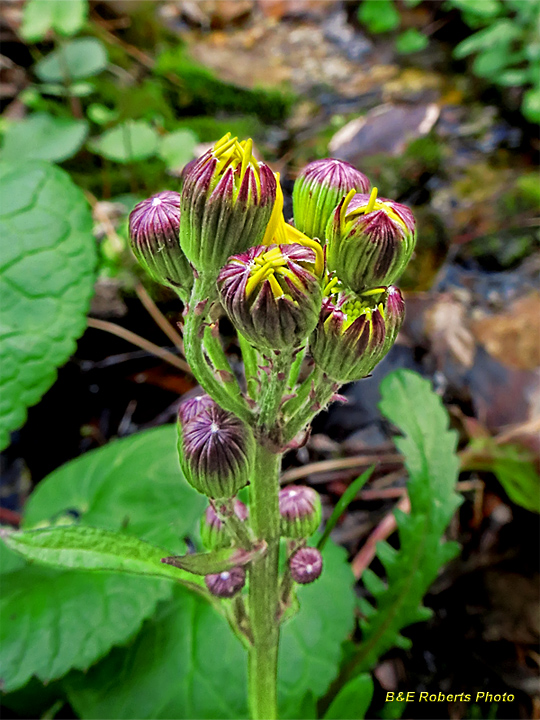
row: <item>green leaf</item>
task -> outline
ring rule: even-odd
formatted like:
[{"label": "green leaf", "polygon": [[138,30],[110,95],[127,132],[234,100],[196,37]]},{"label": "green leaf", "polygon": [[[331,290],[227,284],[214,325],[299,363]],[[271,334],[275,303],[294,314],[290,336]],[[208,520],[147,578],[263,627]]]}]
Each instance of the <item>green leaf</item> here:
[{"label": "green leaf", "polygon": [[342,654],[342,643],[351,633],[354,627],[355,594],[353,589],[354,578],[344,550],[329,540],[323,551],[323,573],[315,583],[297,588],[300,610],[294,617],[285,623],[282,629],[278,675],[279,704],[281,720],[300,717],[299,709],[306,695],[311,693],[317,698],[325,694],[330,684],[336,678]]},{"label": "green leaf", "polygon": [[363,720],[371,702],[374,688],[372,678],[368,673],[358,675],[341,688],[338,694],[331,704],[324,716],[325,720]]},{"label": "green leaf", "polygon": [[406,54],[418,52],[424,50],[429,44],[429,38],[421,32],[413,28],[410,28],[399,35],[396,41],[396,48],[399,53]]},{"label": "green leaf", "polygon": [[[230,631],[222,617],[209,605],[195,595],[176,588],[173,599],[162,606],[156,617],[146,622],[141,633],[129,648],[115,650],[85,676],[71,674],[65,682],[71,704],[82,718],[242,718],[247,718],[246,677],[247,656],[243,647]],[[318,582],[299,590],[300,613],[284,625],[280,653],[279,687],[282,719],[304,717],[298,711],[311,691],[317,696],[322,695],[336,674],[341,656],[341,641],[353,629],[354,595],[352,589],[353,579],[344,551],[330,542],[325,551],[325,570]]]},{"label": "green leaf", "polygon": [[499,0],[451,0],[451,4],[455,7],[460,9],[472,15],[475,15],[484,18],[490,18],[495,17],[500,13],[502,6]]},{"label": "green leaf", "polygon": [[99,74],[106,66],[108,61],[106,48],[102,42],[95,38],[78,38],[64,44],[41,60],[35,66],[35,74],[44,82],[54,83],[82,79]]},{"label": "green leaf", "polygon": [[483,50],[489,51],[497,45],[500,53],[504,55],[507,46],[515,39],[519,37],[520,31],[508,18],[497,22],[484,29],[477,32],[457,45],[453,53],[456,58],[461,59],[473,53]]},{"label": "green leaf", "polygon": [[333,511],[331,516],[326,523],[324,532],[319,541],[317,547],[322,549],[335,526],[349,505],[372,475],[375,466],[372,466],[350,484],[338,501]]},{"label": "green leaf", "polygon": [[391,31],[396,29],[400,24],[400,16],[392,0],[363,0],[359,9],[358,14],[359,21],[365,25],[370,32],[377,34]]},{"label": "green leaf", "polygon": [[[101,549],[99,565],[117,568],[123,561],[106,554],[99,531],[81,527],[89,525],[109,530],[123,530],[127,535],[115,539],[128,552],[138,552],[149,561],[152,550],[130,537],[134,535],[165,548],[167,552],[185,552],[184,537],[194,532],[206,501],[185,482],[178,464],[175,426],[165,426],[108,444],[67,464],[41,481],[25,507],[24,528],[57,524],[56,530],[14,535],[20,537],[69,539],[73,545],[94,537]],[[111,572],[61,571],[32,565],[16,568],[11,550],[2,551],[2,564],[16,571],[4,576],[3,596],[9,613],[16,608],[22,592],[26,608],[16,623],[0,623],[3,639],[2,676],[9,679],[8,689],[19,687],[33,674],[45,680],[62,675],[71,667],[85,668],[107,653],[111,647],[125,642],[137,632],[143,620],[152,614],[157,600],[170,597],[172,582]],[[96,558],[88,554],[86,545],[86,553],[77,552],[77,562],[96,563]],[[58,636],[62,642],[56,655],[51,639]],[[66,522],[73,522],[73,515],[79,515],[79,527],[66,527]],[[160,570],[178,575],[181,571],[163,565]],[[190,576],[191,582],[197,582],[196,576]]]},{"label": "green leaf", "polygon": [[29,42],[36,42],[42,40],[51,28],[62,35],[69,36],[74,35],[80,31],[84,25],[88,12],[88,4],[87,0],[37,0],[29,0],[24,6],[22,23],[20,32],[23,39]]},{"label": "green leaf", "polygon": [[505,53],[501,53],[500,49],[494,48],[490,50],[481,52],[475,59],[473,63],[473,72],[479,77],[485,78],[496,81],[500,73],[506,68],[508,63]]},{"label": "green leaf", "polygon": [[184,570],[188,573],[203,576],[209,574],[215,574],[224,571],[230,570],[235,567],[246,565],[256,559],[261,557],[265,554],[267,547],[266,542],[256,544],[251,550],[245,550],[241,548],[224,548],[210,552],[200,553],[191,553],[181,556],[175,556],[163,558],[163,562],[170,566]]},{"label": "green leaf", "polygon": [[540,87],[536,87],[531,89],[530,89],[525,92],[521,108],[524,116],[529,122],[536,123],[540,123]]},{"label": "green leaf", "polygon": [[157,581],[151,578],[133,578],[109,573],[68,571],[62,572],[49,568],[30,565],[2,577],[2,597],[0,601],[0,612],[5,621],[0,624],[0,674],[3,680],[3,689],[8,692],[21,687],[35,674],[43,683],[62,676],[71,668],[86,669],[103,656],[115,645],[123,644],[137,632],[143,620],[153,614],[158,600],[167,598],[171,592],[171,584],[167,581]]},{"label": "green leaf", "polygon": [[159,137],[155,129],[145,121],[126,121],[107,131],[99,137],[92,140],[89,144],[90,149],[94,152],[116,162],[125,163],[146,159],[156,154]]},{"label": "green leaf", "polygon": [[165,162],[168,168],[177,170],[181,168],[194,157],[196,147],[198,140],[197,136],[191,131],[187,129],[181,129],[167,135],[160,139],[158,153],[159,157]]},{"label": "green leaf", "polygon": [[41,481],[26,503],[23,525],[25,529],[41,527],[59,521],[71,511],[81,515],[79,523],[109,530],[122,530],[155,545],[162,546],[170,553],[181,553],[185,551],[184,536],[193,534],[206,505],[205,499],[194,491],[184,478],[179,466],[176,445],[176,426],[168,425],[114,441],[103,447],[92,451],[66,464]]},{"label": "green leaf", "polygon": [[60,162],[74,155],[82,146],[88,134],[88,123],[84,120],[75,120],[67,118],[57,118],[47,113],[36,113],[25,119],[9,125],[4,135],[4,140],[0,156],[2,160],[17,161],[32,159]]},{"label": "green leaf", "polygon": [[22,555],[29,560],[58,567],[80,570],[109,570],[138,575],[145,575],[176,580],[196,589],[195,582],[202,586],[202,582],[191,574],[162,561],[166,551],[125,534],[81,526],[69,526],[30,531],[9,532],[2,529],[0,534],[6,546]]},{"label": "green leaf", "polygon": [[2,239],[0,254],[0,302],[2,309],[0,328],[0,392],[2,399],[0,414],[0,450],[8,445],[10,432],[23,425],[26,418],[26,408],[35,404],[54,382],[57,368],[64,363],[75,349],[75,342],[86,326],[86,314],[93,291],[96,251],[92,231],[92,220],[87,201],[65,172],[46,163],[24,162],[16,165],[4,163],[0,169],[0,235]]},{"label": "green leaf", "polygon": [[422,599],[443,564],[456,554],[457,545],[442,542],[442,537],[461,499],[455,491],[459,468],[459,460],[456,453],[457,437],[455,432],[448,429],[448,415],[440,399],[432,390],[429,382],[415,373],[403,370],[395,372],[386,377],[381,384],[382,399],[380,406],[382,413],[403,432],[405,436],[395,438],[396,445],[405,457],[405,463],[409,476],[407,488],[411,504],[410,514],[395,512],[399,535],[399,551],[394,550],[388,543],[382,542],[377,545],[377,554],[386,571],[386,588],[368,573],[368,585],[376,596],[375,608],[370,608],[362,621],[362,642],[346,673],[350,677],[356,673],[372,668],[380,656],[393,646],[402,647],[408,641],[400,635],[401,629],[412,623],[426,620],[426,609],[422,607]]},{"label": "green leaf", "polygon": [[168,719],[199,718],[244,718],[248,717],[246,691],[246,654],[243,647],[230,630],[225,621],[207,602],[177,587],[171,601],[162,604],[156,616],[146,622],[141,632],[129,648],[116,650],[84,676],[73,673],[65,681],[70,702],[83,720],[90,718],[159,718]]}]

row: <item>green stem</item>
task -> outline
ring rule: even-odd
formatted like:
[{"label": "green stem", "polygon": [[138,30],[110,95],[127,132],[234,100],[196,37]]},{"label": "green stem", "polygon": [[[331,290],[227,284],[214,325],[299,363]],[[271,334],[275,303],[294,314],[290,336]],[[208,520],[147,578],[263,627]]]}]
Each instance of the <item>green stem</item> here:
[{"label": "green stem", "polygon": [[284,440],[286,443],[291,441],[313,418],[328,403],[335,392],[335,382],[329,378],[316,366],[310,379],[313,384],[315,394],[314,398],[309,397],[305,403],[289,420],[284,429]]},{"label": "green stem", "polygon": [[241,398],[241,391],[220,341],[217,323],[210,326],[206,326],[204,330],[204,345],[209,358],[216,369],[219,373],[225,388],[230,395],[239,399]]},{"label": "green stem", "polygon": [[292,364],[290,373],[289,377],[288,386],[289,390],[293,390],[297,382],[300,372],[305,355],[305,348],[301,348],[297,353],[294,361]]},{"label": "green stem", "polygon": [[249,583],[249,607],[250,623],[253,641],[249,656],[249,698],[252,720],[275,720],[277,716],[277,669],[279,634],[278,614],[279,610],[279,551],[280,521],[278,500],[281,454],[273,453],[261,444],[258,444],[253,478],[250,487],[250,510],[251,526],[258,540],[266,540],[268,548],[266,554],[251,564]]},{"label": "green stem", "polygon": [[[231,396],[224,386],[216,378],[203,353],[202,333],[208,316],[209,307],[215,290],[215,281],[204,277],[199,277],[195,281],[184,326],[184,343],[187,360],[193,372],[206,392],[223,408],[234,413],[240,418],[248,423],[252,423],[252,413],[242,399]],[[199,305],[206,301],[205,308]]]},{"label": "green stem", "polygon": [[261,428],[270,429],[275,423],[280,407],[284,392],[287,386],[292,360],[290,353],[284,352],[285,353],[275,354],[272,360],[271,374],[263,395],[260,408],[260,414],[258,423]]},{"label": "green stem", "polygon": [[256,400],[260,385],[258,379],[258,359],[256,350],[251,345],[247,339],[238,331],[238,340],[242,356],[248,394],[254,400]]}]

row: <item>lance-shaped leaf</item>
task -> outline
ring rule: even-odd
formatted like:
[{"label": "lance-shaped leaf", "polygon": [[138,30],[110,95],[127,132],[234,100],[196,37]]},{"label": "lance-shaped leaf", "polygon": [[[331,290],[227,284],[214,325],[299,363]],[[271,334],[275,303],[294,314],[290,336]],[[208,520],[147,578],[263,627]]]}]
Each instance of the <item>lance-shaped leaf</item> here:
[{"label": "lance-shaped leaf", "polygon": [[264,555],[267,548],[267,543],[263,541],[254,545],[252,549],[248,550],[240,548],[226,548],[211,552],[205,553],[189,554],[181,556],[175,556],[162,558],[162,563],[179,568],[196,575],[203,575],[214,574],[230,570],[235,567],[243,566]]},{"label": "lance-shaped leaf", "polygon": [[82,526],[67,526],[28,531],[11,532],[3,530],[0,534],[7,546],[31,560],[53,566],[73,569],[106,570],[141,575],[149,575],[177,580],[193,589],[197,589],[194,584],[202,585],[201,581],[182,570],[179,566],[165,565],[160,561],[165,551],[129,535],[117,532]]}]

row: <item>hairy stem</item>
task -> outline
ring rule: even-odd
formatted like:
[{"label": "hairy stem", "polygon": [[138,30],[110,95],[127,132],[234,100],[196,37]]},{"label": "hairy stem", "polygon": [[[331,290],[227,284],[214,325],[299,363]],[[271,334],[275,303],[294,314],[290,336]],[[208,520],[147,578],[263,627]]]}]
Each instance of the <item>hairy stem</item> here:
[{"label": "hairy stem", "polygon": [[186,357],[193,372],[206,392],[223,408],[234,413],[240,418],[248,423],[252,423],[252,414],[244,401],[240,398],[231,396],[224,386],[214,375],[204,355],[202,338],[211,300],[214,294],[215,281],[200,276],[195,281],[184,326],[184,341]]},{"label": "hairy stem", "polygon": [[249,697],[252,720],[274,720],[277,716],[277,669],[279,634],[278,612],[279,608],[279,571],[278,567],[279,553],[280,521],[278,500],[281,454],[271,452],[263,444],[258,444],[253,478],[250,487],[250,501],[251,525],[257,539],[267,541],[267,553],[252,563],[250,568],[249,589],[249,607],[250,623],[253,641],[249,656]]},{"label": "hairy stem", "polygon": [[286,353],[275,354],[271,361],[271,367],[269,381],[264,391],[262,399],[259,419],[258,423],[260,427],[268,430],[275,424],[284,392],[287,386],[292,360],[290,353]]}]

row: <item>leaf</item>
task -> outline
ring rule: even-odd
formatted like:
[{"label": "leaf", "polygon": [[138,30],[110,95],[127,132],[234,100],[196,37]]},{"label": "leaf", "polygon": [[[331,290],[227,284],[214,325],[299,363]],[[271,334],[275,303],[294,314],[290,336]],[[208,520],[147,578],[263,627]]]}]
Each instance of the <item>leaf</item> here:
[{"label": "leaf", "polygon": [[455,58],[461,59],[473,53],[484,50],[490,51],[494,46],[499,46],[499,52],[504,55],[507,46],[520,35],[520,31],[508,18],[497,22],[484,29],[477,32],[457,45],[453,52]]},{"label": "leaf", "polygon": [[84,25],[88,12],[88,4],[87,0],[48,0],[30,0],[24,5],[22,23],[20,33],[23,39],[29,42],[36,42],[44,39],[48,31],[52,29],[62,35],[69,36],[74,35],[80,31]]},{"label": "leaf", "polygon": [[404,433],[404,437],[395,438],[396,445],[405,457],[405,465],[409,474],[408,491],[411,504],[410,514],[395,512],[399,535],[399,552],[385,542],[378,543],[377,554],[386,572],[386,588],[368,573],[368,585],[375,594],[376,605],[372,606],[367,600],[363,603],[362,643],[346,671],[346,678],[373,667],[380,656],[393,646],[401,647],[410,641],[400,635],[401,629],[412,623],[425,620],[427,616],[426,609],[422,607],[422,599],[443,564],[456,554],[457,546],[453,543],[444,543],[441,539],[455,510],[462,500],[455,491],[460,461],[456,454],[457,437],[455,432],[448,429],[448,415],[440,399],[432,390],[429,382],[413,372],[404,370],[392,373],[381,382],[382,399],[380,406],[382,413]]},{"label": "leaf", "polygon": [[6,546],[22,555],[29,560],[62,568],[94,570],[109,570],[138,575],[145,575],[175,580],[190,585],[193,590],[198,579],[191,574],[169,564],[163,564],[162,559],[166,551],[123,533],[106,531],[97,528],[78,526],[66,526],[31,531],[9,532],[2,530],[0,534]]},{"label": "leaf", "polygon": [[207,502],[188,485],[180,470],[176,447],[176,426],[168,425],[114,441],[103,447],[92,451],[64,465],[41,481],[26,503],[23,525],[25,529],[40,527],[56,522],[69,512],[77,512],[80,524],[111,530],[122,530],[146,541],[166,548],[168,553],[182,553],[186,549],[182,538],[193,533]]},{"label": "leaf", "polygon": [[181,556],[175,556],[163,558],[162,562],[168,565],[184,570],[188,573],[198,575],[202,575],[213,574],[229,570],[238,566],[243,566],[264,555],[268,546],[264,541],[252,547],[249,551],[241,548],[226,548],[206,553],[194,553]]},{"label": "leaf", "polygon": [[[124,547],[129,547],[130,536],[135,535],[165,548],[167,552],[185,552],[184,537],[193,532],[205,504],[205,500],[191,489],[180,472],[176,448],[176,427],[166,426],[111,443],[68,463],[45,478],[30,497],[25,509],[24,528],[57,524],[56,529],[43,531],[43,539],[61,531],[67,536],[81,535],[82,526],[92,525],[107,530],[124,530],[127,535],[122,540]],[[25,610],[17,623],[2,623],[2,672],[9,680],[9,688],[19,687],[34,673],[44,680],[62,675],[71,667],[86,667],[105,655],[112,646],[125,642],[137,632],[143,620],[151,615],[158,600],[169,597],[172,585],[169,581],[110,572],[62,571],[30,565],[4,577],[3,594],[8,618],[12,608],[16,609],[22,592]],[[66,522],[73,522],[73,515],[78,516],[79,527],[65,527]],[[163,572],[181,572],[163,565]],[[61,643],[55,656],[55,644],[58,637]]]},{"label": "leaf", "polygon": [[102,42],[95,38],[77,38],[64,44],[41,60],[34,67],[37,77],[44,82],[56,83],[87,78],[98,74],[105,69],[108,61],[106,48]]},{"label": "leaf", "polygon": [[472,15],[476,15],[485,18],[489,18],[496,17],[500,12],[502,8],[501,4],[499,0],[476,0],[475,2],[471,2],[471,0],[452,0],[452,5]]},{"label": "leaf", "polygon": [[331,704],[324,716],[325,720],[363,720],[371,702],[374,688],[372,679],[370,675],[366,673],[357,676],[343,686],[336,697]]},{"label": "leaf", "polygon": [[0,302],[2,309],[0,328],[0,393],[3,399],[0,414],[0,450],[8,445],[10,432],[23,425],[26,418],[26,408],[35,404],[54,382],[57,368],[64,363],[75,349],[75,342],[86,326],[86,314],[93,291],[96,252],[89,207],[80,189],[75,186],[65,172],[46,163],[24,162],[14,165],[3,163],[0,169],[0,195],[2,202],[0,213],[0,234],[2,241],[0,252]]},{"label": "leaf", "polygon": [[524,116],[530,123],[540,123],[540,87],[536,87],[526,91],[523,99],[521,108]]},{"label": "leaf", "polygon": [[363,474],[354,480],[345,491],[335,506],[331,516],[326,523],[324,532],[321,537],[317,545],[319,549],[323,548],[332,531],[339,520],[346,510],[349,505],[355,498],[358,493],[373,474],[374,465],[366,470]]},{"label": "leaf", "polygon": [[[73,673],[65,681],[70,702],[82,718],[237,718],[247,718],[246,677],[247,656],[243,647],[211,606],[197,597],[178,588],[170,602],[163,604],[157,616],[146,622],[141,633],[129,648],[115,650],[85,676]],[[301,612],[284,626],[280,654],[279,690],[281,703],[280,719],[304,717],[297,712],[312,689],[316,696],[320,696],[336,674],[341,656],[341,640],[352,630],[354,606],[353,578],[343,550],[330,542],[325,551],[325,570],[318,582],[299,590]]]},{"label": "leaf", "polygon": [[0,624],[0,674],[5,692],[20,688],[35,674],[43,683],[62,676],[71,668],[86,669],[109,651],[111,647],[124,643],[137,632],[143,620],[154,612],[158,600],[167,598],[171,591],[171,583],[147,578],[133,578],[109,573],[63,572],[35,565],[30,565],[2,577],[2,597],[0,601],[0,612],[5,621]]},{"label": "leaf", "polygon": [[146,159],[154,155],[157,151],[159,135],[146,121],[126,121],[107,131],[97,138],[93,139],[89,144],[90,149],[94,152],[116,162],[125,163]]},{"label": "leaf", "polygon": [[421,32],[413,28],[410,28],[399,35],[396,41],[396,48],[399,53],[406,54],[418,52],[424,50],[429,44],[429,38]]},{"label": "leaf", "polygon": [[392,0],[363,0],[358,11],[358,20],[367,27],[370,32],[377,34],[391,31],[400,26],[400,16]]},{"label": "leaf", "polygon": [[36,113],[23,120],[19,120],[16,124],[9,124],[5,133],[1,156],[2,160],[19,161],[30,159],[60,162],[74,155],[82,146],[88,134],[88,124],[86,120],[75,120],[67,118],[57,118],[47,113]]},{"label": "leaf", "polygon": [[298,614],[284,624],[281,637],[278,676],[280,716],[282,720],[299,717],[299,707],[310,692],[317,698],[325,694],[330,684],[336,678],[342,655],[342,643],[354,629],[355,594],[353,589],[354,578],[344,550],[329,540],[323,551],[324,565],[322,575],[316,582],[298,588],[297,592],[300,608]]},{"label": "leaf", "polygon": [[501,53],[500,49],[494,48],[488,51],[484,51],[478,54],[473,63],[473,71],[477,76],[497,81],[498,76],[507,66],[507,58],[505,53]]},{"label": "leaf", "polygon": [[193,132],[187,129],[181,129],[167,135],[160,139],[158,153],[159,157],[165,162],[168,168],[177,170],[181,168],[194,157],[198,138]]},{"label": "leaf", "polygon": [[246,677],[246,653],[221,616],[213,610],[212,606],[196,596],[176,587],[171,601],[162,604],[156,616],[146,622],[141,632],[129,648],[116,650],[84,676],[73,673],[66,679],[65,684],[70,702],[81,718],[161,718],[168,719],[199,718],[247,718]]}]

